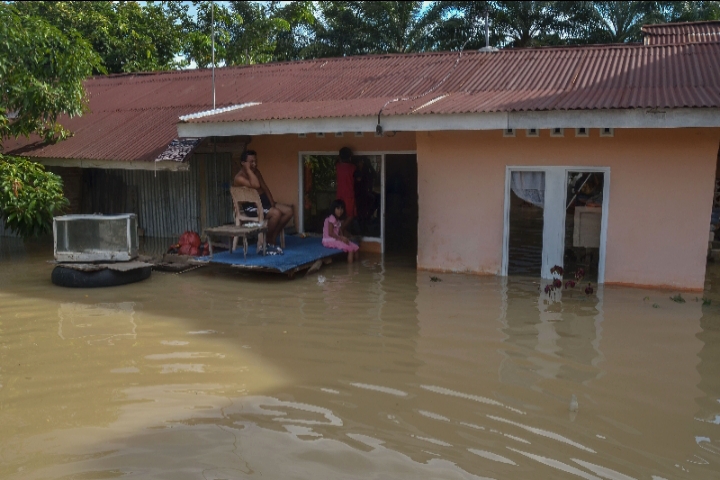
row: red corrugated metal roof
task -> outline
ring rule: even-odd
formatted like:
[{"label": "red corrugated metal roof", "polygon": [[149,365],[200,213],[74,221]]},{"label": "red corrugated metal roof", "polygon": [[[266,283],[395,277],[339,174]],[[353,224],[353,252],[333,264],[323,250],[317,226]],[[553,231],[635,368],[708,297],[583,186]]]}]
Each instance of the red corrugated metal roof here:
[{"label": "red corrugated metal roof", "polygon": [[706,21],[702,22],[673,23],[667,24],[646,25],[641,28],[645,45],[661,45],[691,43],[716,43],[720,42],[720,21]]},{"label": "red corrugated metal roof", "polygon": [[[646,46],[640,45],[616,45],[502,50],[496,53],[464,52],[459,58],[458,53],[435,53],[350,57],[216,69],[217,108],[254,102],[260,104],[187,121],[200,123],[284,119],[363,117],[376,115],[385,104],[382,115],[404,115],[563,110],[720,107],[720,43]],[[55,145],[29,145],[27,141],[5,143],[6,153],[23,153],[34,157],[128,160],[152,160],[177,136],[176,125],[180,116],[212,109],[211,73],[208,69],[144,74],[132,74],[93,78],[86,82],[91,112],[81,117],[67,120],[63,124],[76,133],[73,138]]]}]

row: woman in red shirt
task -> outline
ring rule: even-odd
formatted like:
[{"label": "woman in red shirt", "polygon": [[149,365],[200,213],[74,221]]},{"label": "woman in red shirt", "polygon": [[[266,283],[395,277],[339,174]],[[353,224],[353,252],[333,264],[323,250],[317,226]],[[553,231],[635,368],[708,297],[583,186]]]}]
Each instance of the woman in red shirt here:
[{"label": "woman in red shirt", "polygon": [[352,153],[351,149],[347,147],[343,147],[338,154],[340,158],[336,165],[336,196],[344,202],[345,206],[345,213],[346,217],[342,223],[342,230],[346,234],[348,225],[350,225],[355,215],[355,202],[354,179],[354,175],[356,168],[352,161]]}]

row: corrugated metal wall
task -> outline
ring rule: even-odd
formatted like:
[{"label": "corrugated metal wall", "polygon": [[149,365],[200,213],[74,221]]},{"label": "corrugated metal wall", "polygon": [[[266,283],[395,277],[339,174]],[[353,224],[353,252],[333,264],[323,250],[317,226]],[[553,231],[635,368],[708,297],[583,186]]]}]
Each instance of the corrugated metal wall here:
[{"label": "corrugated metal wall", "polygon": [[233,222],[232,201],[229,188],[232,184],[233,179],[232,174],[232,163],[231,154],[227,153],[219,154],[194,154],[195,162],[199,169],[200,162],[205,162],[205,173],[207,189],[207,220],[208,226],[216,226]]},{"label": "corrugated metal wall", "polygon": [[8,229],[5,228],[4,222],[0,219],[0,237],[17,237],[17,235]]},{"label": "corrugated metal wall", "polygon": [[[190,170],[182,172],[131,170],[111,170],[89,169],[85,176],[83,200],[83,211],[87,213],[101,212],[106,214],[128,212],[136,213],[145,237],[177,237],[185,231],[190,230],[201,232],[201,203],[206,205],[206,226],[216,226],[233,221],[229,188],[231,180],[231,154],[195,154],[190,161]],[[200,188],[201,176],[205,179],[205,189]],[[199,201],[203,189],[206,196],[205,202]],[[201,171],[203,162],[205,172],[203,176]]]},{"label": "corrugated metal wall", "polygon": [[[216,226],[233,222],[232,204],[229,189],[232,182],[232,155],[228,153],[193,154],[188,171],[181,172],[134,170],[86,169],[82,171],[82,181],[77,182],[78,195],[81,199],[79,209],[83,213],[134,213],[138,215],[138,225],[144,230],[145,237],[157,237],[176,238],[187,230],[201,232],[201,205],[205,204],[206,226]],[[4,228],[4,224],[0,220],[0,236],[15,236]],[[205,201],[201,202],[200,195],[205,193]],[[200,184],[204,178],[204,189]]]}]

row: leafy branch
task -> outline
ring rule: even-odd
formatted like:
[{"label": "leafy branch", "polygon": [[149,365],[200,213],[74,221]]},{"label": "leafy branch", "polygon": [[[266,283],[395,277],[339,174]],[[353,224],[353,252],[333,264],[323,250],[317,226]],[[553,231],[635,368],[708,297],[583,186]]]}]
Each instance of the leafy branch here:
[{"label": "leafy branch", "polygon": [[0,155],[0,217],[8,228],[24,238],[49,233],[52,228],[53,216],[66,208],[69,202],[63,195],[62,180],[59,176],[45,170],[43,166],[24,158]]}]

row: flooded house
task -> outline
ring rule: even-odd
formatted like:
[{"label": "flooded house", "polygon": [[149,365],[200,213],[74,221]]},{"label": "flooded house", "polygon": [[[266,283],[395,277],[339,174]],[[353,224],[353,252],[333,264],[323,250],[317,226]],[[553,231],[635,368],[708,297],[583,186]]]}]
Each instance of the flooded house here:
[{"label": "flooded house", "polygon": [[340,148],[351,147],[359,171],[365,174],[367,201],[357,227],[364,251],[402,252],[416,257],[418,269],[497,275],[522,274],[550,278],[555,265],[584,270],[596,282],[699,290],[703,289],[720,145],[720,22],[646,26],[644,44],[598,45],[346,57],[201,70],[113,75],[88,79],[89,113],[62,123],[76,135],[52,146],[35,139],[6,144],[6,153],[35,158],[63,177],[73,213],[136,213],[145,237],[169,237],[233,221],[229,187],[244,149],[257,150],[259,166],[277,201],[295,205],[295,229],[316,234],[334,196],[334,163]]}]

